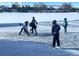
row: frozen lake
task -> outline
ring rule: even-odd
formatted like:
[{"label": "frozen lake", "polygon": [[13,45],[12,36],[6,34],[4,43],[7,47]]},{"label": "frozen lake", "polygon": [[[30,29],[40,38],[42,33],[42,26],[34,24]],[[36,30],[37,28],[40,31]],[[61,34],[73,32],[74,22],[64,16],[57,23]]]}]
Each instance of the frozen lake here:
[{"label": "frozen lake", "polygon": [[[79,55],[79,52],[78,51],[79,49],[77,51],[76,49],[72,50],[74,48],[79,48],[79,17],[79,13],[0,13],[0,55]],[[19,35],[19,32],[21,28],[22,27],[18,25],[18,23],[22,23],[27,20],[30,22],[31,21],[33,16],[34,16],[39,23],[38,24],[37,30],[38,34],[38,36],[30,34],[32,35],[28,36],[24,33],[21,34],[23,35]],[[61,48],[66,48],[64,49],[59,49],[53,50],[51,46],[53,41],[52,42],[53,38],[53,37],[51,33],[51,29],[52,25],[51,24],[52,22],[50,21],[55,20],[59,21],[58,23],[60,26],[61,27],[60,34]],[[69,24],[68,27],[68,33],[66,34],[64,34],[64,31],[63,26],[61,26],[63,22],[62,22],[65,17],[67,18],[69,22],[67,23]],[[6,24],[1,24],[1,23],[5,23]],[[10,27],[7,27],[8,26]],[[12,27],[13,26],[15,27]],[[29,29],[30,31],[30,28]],[[13,52],[14,51],[16,52]]]},{"label": "frozen lake", "polygon": [[59,20],[57,21],[61,20],[63,21],[63,20],[65,17],[69,19],[67,20],[79,20],[79,13],[0,13],[0,23],[22,23],[27,20],[30,22],[31,21],[33,16],[35,17],[38,22],[46,21]]}]

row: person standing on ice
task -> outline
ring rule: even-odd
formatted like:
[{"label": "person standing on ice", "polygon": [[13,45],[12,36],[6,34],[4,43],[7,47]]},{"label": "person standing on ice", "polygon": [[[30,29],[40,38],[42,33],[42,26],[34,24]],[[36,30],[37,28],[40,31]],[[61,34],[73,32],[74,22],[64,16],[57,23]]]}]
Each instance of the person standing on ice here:
[{"label": "person standing on ice", "polygon": [[23,26],[20,31],[19,34],[20,36],[21,34],[24,29],[24,32],[28,35],[30,35],[28,29],[28,21],[24,22],[24,24],[19,24]]},{"label": "person standing on ice", "polygon": [[52,47],[55,48],[57,42],[57,46],[60,47],[60,43],[59,36],[60,26],[58,25],[56,20],[55,19],[52,23],[52,29],[53,41]]},{"label": "person standing on ice", "polygon": [[64,17],[64,22],[63,25],[65,34],[66,33],[67,33],[68,22],[66,17],[65,19]]},{"label": "person standing on ice", "polygon": [[31,27],[30,32],[31,30],[33,34],[35,31],[36,36],[37,34],[37,29],[36,31],[37,27],[37,23],[38,24],[34,16],[32,19],[32,23],[31,21],[30,26]]}]

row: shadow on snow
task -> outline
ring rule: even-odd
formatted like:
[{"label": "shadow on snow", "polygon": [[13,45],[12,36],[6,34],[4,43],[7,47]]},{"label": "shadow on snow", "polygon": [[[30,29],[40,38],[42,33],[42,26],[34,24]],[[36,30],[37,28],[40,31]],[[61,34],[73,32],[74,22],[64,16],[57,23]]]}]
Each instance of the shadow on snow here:
[{"label": "shadow on snow", "polygon": [[62,48],[53,50],[53,48],[48,44],[39,42],[27,41],[11,41],[7,39],[8,40],[0,39],[0,55],[3,56],[70,56],[79,55],[79,54],[75,54],[71,52],[65,51],[66,50],[79,50],[79,48]]}]

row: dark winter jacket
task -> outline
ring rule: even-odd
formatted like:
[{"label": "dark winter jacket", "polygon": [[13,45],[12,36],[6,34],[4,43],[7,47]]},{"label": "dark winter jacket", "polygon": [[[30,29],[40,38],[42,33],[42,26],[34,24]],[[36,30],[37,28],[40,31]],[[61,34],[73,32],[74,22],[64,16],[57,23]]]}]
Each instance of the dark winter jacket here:
[{"label": "dark winter jacket", "polygon": [[30,27],[37,28],[37,24],[38,24],[36,20],[34,18],[30,24]]},{"label": "dark winter jacket", "polygon": [[56,24],[52,26],[52,35],[59,34],[60,28],[61,27],[57,24]]}]

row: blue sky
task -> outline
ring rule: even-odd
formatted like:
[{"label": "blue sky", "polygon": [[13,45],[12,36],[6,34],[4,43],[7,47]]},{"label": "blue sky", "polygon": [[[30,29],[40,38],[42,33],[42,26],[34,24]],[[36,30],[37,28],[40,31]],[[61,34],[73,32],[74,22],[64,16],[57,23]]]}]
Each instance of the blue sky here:
[{"label": "blue sky", "polygon": [[[67,2],[43,2],[44,4],[51,5],[62,5],[64,3],[69,3]],[[38,3],[36,2],[19,2],[20,5],[31,5],[31,7],[34,3]],[[2,3],[1,1],[0,5],[10,6],[15,2],[6,2]],[[79,2],[71,2],[71,4],[75,7],[79,7]]]}]

